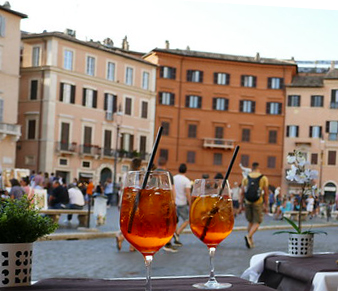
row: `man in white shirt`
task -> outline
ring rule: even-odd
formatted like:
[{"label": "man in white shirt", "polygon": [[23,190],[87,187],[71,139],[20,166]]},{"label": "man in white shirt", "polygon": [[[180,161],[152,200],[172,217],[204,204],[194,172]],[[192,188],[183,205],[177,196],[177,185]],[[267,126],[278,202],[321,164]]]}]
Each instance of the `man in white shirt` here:
[{"label": "man in white shirt", "polygon": [[174,244],[178,246],[182,246],[182,244],[179,240],[179,235],[189,223],[189,209],[191,202],[191,195],[190,197],[191,189],[191,183],[189,179],[185,175],[188,167],[184,164],[179,165],[179,174],[174,176],[174,184],[176,193],[175,204],[176,202],[177,215],[178,221],[180,217],[183,219],[183,223],[178,227],[174,236]]},{"label": "man in white shirt", "polygon": [[[76,185],[72,184],[69,187],[68,191],[69,197],[69,203],[68,208],[71,209],[79,209],[81,210],[85,204],[85,202],[83,194],[79,188]],[[69,223],[72,219],[72,214],[68,214],[68,221]]]}]

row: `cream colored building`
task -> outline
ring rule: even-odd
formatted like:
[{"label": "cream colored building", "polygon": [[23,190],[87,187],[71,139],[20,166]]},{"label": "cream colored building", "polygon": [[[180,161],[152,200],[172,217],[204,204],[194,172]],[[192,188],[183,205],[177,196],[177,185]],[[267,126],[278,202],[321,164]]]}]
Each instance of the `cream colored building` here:
[{"label": "cream colored building", "polygon": [[338,185],[338,161],[337,157],[338,147],[338,70],[332,67],[328,73],[320,75],[299,75],[294,78],[291,85],[286,88],[286,102],[285,131],[286,135],[284,141],[284,165],[283,169],[284,177],[282,187],[283,194],[300,192],[297,185],[287,182],[285,178],[286,170],[290,168],[286,161],[287,154],[295,149],[300,150],[306,154],[310,169],[318,170],[319,176],[316,182],[318,188],[326,200],[333,200],[336,194]]},{"label": "cream colored building", "polygon": [[155,88],[156,66],[142,59],[137,53],[129,52],[126,39],[123,40],[124,50],[114,47],[111,39],[106,39],[103,44],[91,41],[87,42],[76,39],[74,31],[68,29],[65,33],[57,32],[45,32],[41,34],[22,34],[23,51],[22,56],[19,109],[19,122],[22,126],[22,136],[18,142],[17,159],[17,166],[60,175],[69,183],[75,178],[83,180],[105,181],[108,176],[114,176],[114,169],[116,166],[116,182],[127,171],[132,157],[141,155],[145,164],[153,143],[155,112]]},{"label": "cream colored building", "polygon": [[16,142],[19,138],[21,134],[20,124],[18,126],[17,112],[18,108],[20,56],[20,22],[22,18],[26,18],[26,15],[12,10],[11,9],[8,3],[5,5],[0,5],[0,169],[12,169],[15,167],[16,153]]}]

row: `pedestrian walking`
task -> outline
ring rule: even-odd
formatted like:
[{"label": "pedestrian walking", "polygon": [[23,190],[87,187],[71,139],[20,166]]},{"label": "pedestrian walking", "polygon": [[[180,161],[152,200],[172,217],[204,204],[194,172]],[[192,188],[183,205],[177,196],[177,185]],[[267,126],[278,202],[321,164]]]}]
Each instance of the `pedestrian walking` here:
[{"label": "pedestrian walking", "polygon": [[234,182],[233,188],[231,189],[233,205],[234,213],[235,218],[239,213],[240,215],[240,204],[239,199],[240,201],[240,195],[241,189],[238,184],[238,182]]},{"label": "pedestrian walking", "polygon": [[263,220],[264,214],[268,212],[268,178],[264,175],[260,173],[259,165],[256,161],[252,165],[252,170],[247,177],[243,179],[242,184],[242,191],[243,195],[242,200],[245,204],[245,215],[248,222],[247,235],[245,236],[245,240],[247,248],[254,248],[253,236],[258,229]]},{"label": "pedestrian walking", "polygon": [[104,186],[104,194],[107,198],[107,202],[106,203],[108,209],[111,205],[112,207],[113,190],[113,186],[112,179],[110,178],[108,178],[105,183]]},{"label": "pedestrian walking", "polygon": [[101,182],[99,182],[96,187],[93,196],[95,198],[94,205],[94,216],[96,219],[96,224],[97,226],[104,225],[106,221],[107,205],[107,198],[104,194],[104,190],[101,184]]},{"label": "pedestrian walking", "polygon": [[179,173],[173,177],[174,181],[174,185],[176,194],[176,198],[175,199],[178,223],[181,217],[183,221],[182,224],[179,226],[174,234],[174,245],[179,246],[184,245],[179,241],[179,236],[189,223],[189,209],[191,205],[191,181],[186,177],[187,167],[184,163],[179,166]]}]

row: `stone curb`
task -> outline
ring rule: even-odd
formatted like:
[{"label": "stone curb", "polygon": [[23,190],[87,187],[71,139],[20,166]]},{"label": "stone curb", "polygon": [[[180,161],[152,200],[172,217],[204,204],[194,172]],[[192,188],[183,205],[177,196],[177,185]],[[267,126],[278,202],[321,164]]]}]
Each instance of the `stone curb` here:
[{"label": "stone curb", "polygon": [[[115,238],[119,231],[115,231],[101,232],[96,229],[90,229],[80,228],[81,232],[65,233],[57,233],[51,234],[43,238],[39,239],[39,241],[47,241],[68,240],[86,240],[90,239],[109,238]],[[270,226],[261,226],[259,229],[260,231],[265,230],[277,230],[290,229],[293,227],[286,225],[272,225]],[[312,225],[306,224],[302,226],[307,227],[314,228],[333,227],[337,227],[338,224],[334,223],[330,223],[328,224],[314,224]],[[237,226],[239,227],[234,227],[233,231],[246,231],[248,227],[244,226]],[[185,229],[182,234],[191,234],[191,229]]]}]

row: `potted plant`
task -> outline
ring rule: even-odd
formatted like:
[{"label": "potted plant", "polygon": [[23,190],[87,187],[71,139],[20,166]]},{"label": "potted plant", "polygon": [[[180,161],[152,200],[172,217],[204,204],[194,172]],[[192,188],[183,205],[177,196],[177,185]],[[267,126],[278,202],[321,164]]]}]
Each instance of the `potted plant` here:
[{"label": "potted plant", "polygon": [[0,200],[0,273],[2,277],[0,281],[0,287],[26,286],[30,285],[31,277],[32,248],[33,244],[37,239],[53,232],[58,226],[48,217],[41,216],[38,211],[28,198],[25,196],[18,200],[7,198]]},{"label": "potted plant", "polygon": [[301,190],[299,204],[297,224],[290,219],[284,217],[282,218],[291,225],[293,229],[292,231],[278,231],[273,234],[289,233],[289,238],[288,251],[290,255],[300,257],[307,257],[312,256],[313,252],[313,240],[314,234],[321,233],[328,234],[324,231],[320,231],[310,230],[302,231],[302,209],[303,203],[306,199],[307,196],[312,195],[312,188],[313,180],[317,178],[318,174],[317,170],[311,170],[306,167],[308,163],[303,153],[294,149],[294,152],[288,154],[287,158],[287,162],[291,165],[291,169],[287,171],[286,179],[297,183],[301,186]]}]

